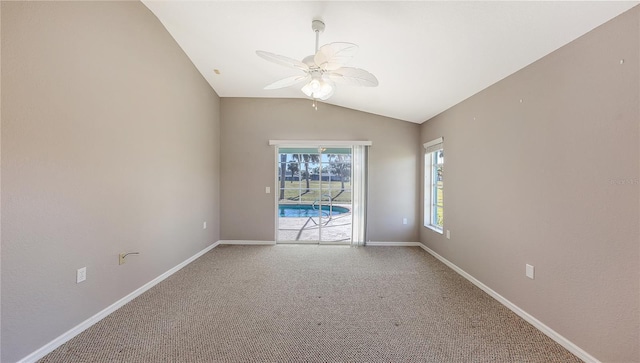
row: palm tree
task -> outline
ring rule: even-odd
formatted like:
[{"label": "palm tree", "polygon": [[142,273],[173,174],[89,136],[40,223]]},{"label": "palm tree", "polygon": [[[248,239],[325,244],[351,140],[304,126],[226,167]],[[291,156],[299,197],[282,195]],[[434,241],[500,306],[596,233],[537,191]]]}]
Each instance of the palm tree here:
[{"label": "palm tree", "polygon": [[287,168],[291,173],[291,183],[293,183],[295,173],[299,171],[298,164],[299,163],[292,163],[288,164]]},{"label": "palm tree", "polygon": [[287,154],[280,154],[280,165],[279,169],[280,173],[280,192],[279,199],[282,200],[285,198],[285,189],[286,167]]},{"label": "palm tree", "polygon": [[305,193],[306,193],[310,191],[310,180],[309,167],[309,163],[317,163],[321,160],[319,154],[294,154],[293,157],[296,160],[304,162],[305,170],[306,189]]},{"label": "palm tree", "polygon": [[338,154],[331,154],[327,156],[329,157],[330,163],[332,173],[341,177],[341,191],[345,191],[345,179],[350,176],[351,172],[351,168],[350,155]]}]

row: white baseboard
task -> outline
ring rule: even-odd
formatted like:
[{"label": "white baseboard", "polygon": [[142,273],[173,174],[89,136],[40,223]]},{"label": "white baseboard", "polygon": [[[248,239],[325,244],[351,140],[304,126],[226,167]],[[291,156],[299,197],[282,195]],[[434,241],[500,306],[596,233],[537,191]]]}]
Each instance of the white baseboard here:
[{"label": "white baseboard", "polygon": [[555,341],[582,360],[588,363],[600,363],[600,361],[546,325],[487,286],[454,264],[421,243],[420,242],[419,246],[459,274],[465,278],[499,302],[505,306],[546,335]]},{"label": "white baseboard", "polygon": [[[274,245],[277,243],[274,241],[268,241],[246,240],[221,240],[218,244],[227,245]],[[366,242],[365,246],[388,246],[405,247],[422,246],[421,242],[383,242],[378,241],[374,242]],[[289,241],[285,242],[279,243],[282,245],[303,244],[316,245],[319,243],[316,241]],[[342,243],[334,243],[337,245],[346,245],[348,244]]]},{"label": "white baseboard", "polygon": [[219,245],[220,240],[207,247],[186,260],[167,271],[109,306],[61,335],[37,350],[17,362],[19,363],[30,363],[35,362],[93,325],[121,307],[159,283],[207,252]]},{"label": "white baseboard", "polygon": [[[223,245],[275,245],[277,242],[273,241],[243,240],[222,240],[218,242]],[[368,242],[364,245],[369,246],[411,246],[419,246],[423,245],[419,242],[377,242]],[[316,241],[286,241],[279,244],[283,245],[302,244],[316,245],[319,243]],[[348,244],[342,243],[336,243],[336,245],[346,245]],[[328,243],[323,243],[324,245]]]},{"label": "white baseboard", "polygon": [[219,243],[225,245],[274,245],[277,243],[274,241],[268,241],[246,240],[220,240]]},{"label": "white baseboard", "polygon": [[389,242],[371,241],[365,243],[365,246],[389,246],[404,247],[408,247],[421,246],[423,245],[419,242]]}]

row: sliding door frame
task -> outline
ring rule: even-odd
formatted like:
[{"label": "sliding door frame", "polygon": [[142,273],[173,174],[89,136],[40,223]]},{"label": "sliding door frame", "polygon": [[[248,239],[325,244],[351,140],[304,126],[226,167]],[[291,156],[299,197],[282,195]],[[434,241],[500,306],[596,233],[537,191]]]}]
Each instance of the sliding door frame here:
[{"label": "sliding door frame", "polygon": [[[322,241],[321,231],[319,230],[318,241],[284,241],[279,243],[322,244],[339,244],[364,245],[366,236],[366,215],[368,152],[368,146],[372,145],[372,141],[312,140],[270,140],[268,145],[275,146],[274,151],[275,168],[274,169],[274,180],[275,184],[274,189],[274,210],[275,214],[274,225],[274,241],[278,242],[279,222],[279,203],[280,183],[278,182],[279,172],[279,150],[282,148],[313,148],[320,149],[325,147],[350,148],[352,151],[351,158],[352,168],[351,188],[352,192],[352,223],[352,231],[350,241],[346,243],[335,241]],[[354,180],[358,181],[361,185],[357,188],[358,192],[358,196],[356,196],[354,185]],[[355,205],[355,198],[358,198],[360,206],[357,209]],[[360,160],[358,166],[354,166],[354,159]],[[360,175],[353,175],[358,172]],[[358,156],[354,155],[358,151]],[[355,232],[354,228],[359,228]]]}]

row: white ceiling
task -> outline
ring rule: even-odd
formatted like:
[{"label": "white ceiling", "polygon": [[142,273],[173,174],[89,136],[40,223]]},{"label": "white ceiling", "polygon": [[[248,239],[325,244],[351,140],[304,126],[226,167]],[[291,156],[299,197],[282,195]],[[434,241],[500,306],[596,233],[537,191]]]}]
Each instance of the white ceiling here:
[{"label": "white ceiling", "polygon": [[[300,72],[265,61],[254,53],[258,49],[299,59],[314,53],[315,38],[310,22],[317,17],[325,22],[326,30],[320,36],[320,45],[340,41],[358,44],[360,49],[350,65],[367,70],[377,76],[380,86],[368,88],[339,85],[327,103],[417,123],[421,123],[564,45],[636,5],[638,1],[537,2],[485,1],[461,2],[439,1],[356,1],[352,2],[326,1],[249,2],[245,1],[142,1],[156,15],[220,97],[305,98],[299,86],[278,90],[263,90],[264,85]],[[217,76],[214,69],[221,70]]]}]

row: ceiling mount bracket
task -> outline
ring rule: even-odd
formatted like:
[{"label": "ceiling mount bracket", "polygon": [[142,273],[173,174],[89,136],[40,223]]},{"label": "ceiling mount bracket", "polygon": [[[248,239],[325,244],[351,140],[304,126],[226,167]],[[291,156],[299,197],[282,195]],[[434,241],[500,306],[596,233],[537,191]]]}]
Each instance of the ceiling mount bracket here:
[{"label": "ceiling mount bracket", "polygon": [[325,24],[322,20],[314,19],[312,22],[312,30],[315,32],[323,33],[321,32],[323,32],[325,28]]}]

